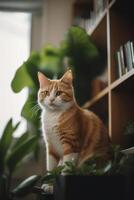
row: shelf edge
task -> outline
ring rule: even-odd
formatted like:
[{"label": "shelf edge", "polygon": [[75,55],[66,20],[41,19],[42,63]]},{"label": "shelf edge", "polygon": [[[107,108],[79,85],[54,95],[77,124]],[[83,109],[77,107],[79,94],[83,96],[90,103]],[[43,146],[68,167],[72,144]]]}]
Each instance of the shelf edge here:
[{"label": "shelf edge", "polygon": [[85,103],[82,107],[86,109],[88,108],[98,101],[106,95],[107,95],[109,91],[109,87],[108,86],[100,92],[94,97],[90,100]]},{"label": "shelf edge", "polygon": [[87,34],[90,35],[92,35],[95,30],[101,22],[106,15],[109,9],[115,4],[116,0],[112,0],[106,7],[103,11],[104,12],[100,13],[97,17],[96,15],[96,19],[95,19],[93,27],[91,27],[88,31],[87,29]]},{"label": "shelf edge", "polygon": [[121,77],[110,84],[110,88],[111,90],[115,89],[124,82],[128,79],[134,75],[134,69],[132,69],[132,70],[128,72],[122,76]]},{"label": "shelf edge", "polygon": [[97,16],[94,23],[93,27],[90,28],[87,32],[88,35],[92,35],[95,30],[101,22],[105,16],[107,12],[107,8],[103,9],[105,10],[99,15],[101,16]]}]

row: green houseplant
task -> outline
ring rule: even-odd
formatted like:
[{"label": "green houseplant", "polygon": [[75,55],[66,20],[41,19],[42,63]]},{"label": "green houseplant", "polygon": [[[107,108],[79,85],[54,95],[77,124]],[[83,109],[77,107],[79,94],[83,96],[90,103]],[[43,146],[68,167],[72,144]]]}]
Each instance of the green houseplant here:
[{"label": "green houseplant", "polygon": [[18,123],[15,125],[13,125],[13,123],[12,119],[10,119],[7,124],[4,130],[0,139],[0,199],[7,200],[12,199],[10,194],[12,187],[11,188],[12,184],[13,176],[18,167],[22,162],[25,157],[31,153],[32,153],[36,145],[38,140],[38,136],[29,136],[28,132],[25,132],[22,136],[17,139],[14,139],[13,134],[15,132],[19,125],[19,123]]},{"label": "green houseplant", "polygon": [[75,94],[78,104],[83,105],[86,101],[90,99],[91,83],[91,81],[103,72],[105,68],[106,62],[106,50],[104,47],[100,46],[93,41],[92,40],[85,30],[81,28],[76,26],[73,26],[66,32],[64,40],[61,42],[60,47],[61,45],[61,50],[68,60],[68,66],[72,66],[71,67],[74,73],[74,86]]}]

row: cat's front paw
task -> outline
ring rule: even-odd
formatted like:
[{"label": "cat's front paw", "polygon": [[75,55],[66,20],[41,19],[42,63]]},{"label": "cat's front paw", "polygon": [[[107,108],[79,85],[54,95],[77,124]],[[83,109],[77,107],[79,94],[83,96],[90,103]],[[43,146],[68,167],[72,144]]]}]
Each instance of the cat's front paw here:
[{"label": "cat's front paw", "polygon": [[52,194],[53,194],[53,186],[48,184],[43,184],[41,187],[45,193]]}]

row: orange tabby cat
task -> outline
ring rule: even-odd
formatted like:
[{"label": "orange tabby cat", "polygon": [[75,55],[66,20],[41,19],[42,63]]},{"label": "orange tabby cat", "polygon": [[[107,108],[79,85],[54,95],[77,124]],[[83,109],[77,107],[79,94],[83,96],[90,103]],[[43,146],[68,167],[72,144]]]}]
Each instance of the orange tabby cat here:
[{"label": "orange tabby cat", "polygon": [[42,124],[42,128],[45,141],[46,145],[47,155],[47,170],[51,170],[56,167],[60,160],[63,164],[67,161],[74,161],[78,166],[91,157],[97,153],[104,155],[106,154],[109,143],[108,135],[106,130],[102,122],[93,112],[80,108],[77,104],[74,95],[73,87],[72,82],[73,79],[71,70],[68,70],[61,79],[57,80],[50,80],[43,74],[39,72],[38,76],[40,87],[38,94],[38,102],[42,109],[42,118],[41,116]]}]

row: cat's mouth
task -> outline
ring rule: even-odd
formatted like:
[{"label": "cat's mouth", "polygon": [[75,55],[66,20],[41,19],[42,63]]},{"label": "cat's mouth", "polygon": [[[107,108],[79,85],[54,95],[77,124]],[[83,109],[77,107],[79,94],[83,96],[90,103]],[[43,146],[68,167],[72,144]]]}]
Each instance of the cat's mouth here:
[{"label": "cat's mouth", "polygon": [[55,103],[51,102],[49,104],[50,107],[56,107]]}]

